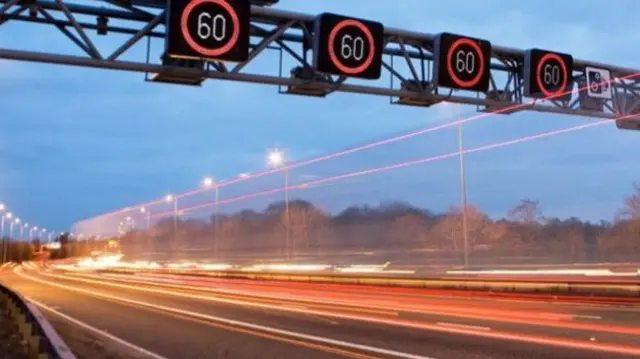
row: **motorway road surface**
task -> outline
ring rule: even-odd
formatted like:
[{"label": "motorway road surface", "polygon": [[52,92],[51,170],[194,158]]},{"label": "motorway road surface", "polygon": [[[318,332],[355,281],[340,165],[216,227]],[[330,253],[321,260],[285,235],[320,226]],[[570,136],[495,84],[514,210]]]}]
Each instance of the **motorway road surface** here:
[{"label": "motorway road surface", "polygon": [[470,297],[429,290],[386,288],[374,291],[356,287],[297,283],[276,283],[182,277],[163,275],[123,275],[62,272],[25,268],[0,273],[0,280],[37,303],[45,306],[43,314],[58,319],[60,313],[149,351],[148,356],[159,358],[268,359],[361,358],[456,359],[558,359],[563,358],[596,359],[640,358],[640,307],[567,303]]}]

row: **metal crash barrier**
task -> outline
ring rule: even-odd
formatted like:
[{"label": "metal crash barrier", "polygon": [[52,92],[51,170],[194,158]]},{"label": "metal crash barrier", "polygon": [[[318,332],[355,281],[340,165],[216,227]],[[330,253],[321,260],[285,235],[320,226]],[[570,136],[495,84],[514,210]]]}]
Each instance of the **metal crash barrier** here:
[{"label": "metal crash barrier", "polygon": [[0,283],[0,307],[6,315],[7,313],[18,330],[21,337],[26,344],[25,349],[28,356],[34,359],[75,359],[75,356],[60,337],[52,326],[34,305],[26,301],[22,296]]}]

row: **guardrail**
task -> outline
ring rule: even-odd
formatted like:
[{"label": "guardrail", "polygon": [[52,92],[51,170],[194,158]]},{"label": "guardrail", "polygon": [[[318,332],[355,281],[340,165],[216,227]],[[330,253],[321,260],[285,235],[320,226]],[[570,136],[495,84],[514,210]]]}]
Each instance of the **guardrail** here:
[{"label": "guardrail", "polygon": [[204,271],[177,269],[152,269],[110,268],[99,270],[101,272],[124,273],[144,273],[175,274],[204,277],[275,281],[289,281],[315,283],[406,287],[412,288],[447,289],[475,291],[488,291],[508,293],[563,294],[606,296],[616,296],[637,299],[640,305],[640,282],[617,282],[613,281],[603,282],[584,280],[571,280],[503,279],[470,278],[466,279],[434,278],[427,278],[392,276],[381,274],[370,274],[363,276],[344,274],[275,273],[231,271]]},{"label": "guardrail", "polygon": [[25,300],[22,296],[4,285],[0,284],[0,306],[10,317],[16,326],[22,338],[26,343],[26,354],[30,357],[36,359],[76,359],[75,355],[70,350],[52,326],[34,305]]}]

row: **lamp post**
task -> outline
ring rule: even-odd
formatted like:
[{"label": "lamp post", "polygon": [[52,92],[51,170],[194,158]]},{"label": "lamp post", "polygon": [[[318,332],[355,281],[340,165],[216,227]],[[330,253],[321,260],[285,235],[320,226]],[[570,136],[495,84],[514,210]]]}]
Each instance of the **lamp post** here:
[{"label": "lamp post", "polygon": [[202,182],[203,187],[208,188],[214,187],[215,197],[215,202],[214,207],[215,205],[214,229],[215,237],[214,235],[213,251],[214,259],[217,255],[219,235],[219,183],[217,183],[213,177],[205,177]]},{"label": "lamp post", "polygon": [[[469,241],[468,234],[467,201],[466,171],[463,138],[463,123],[459,121],[458,128],[458,142],[459,152],[460,174],[460,193],[462,209],[461,216],[462,214],[462,231],[463,237],[464,259],[464,265],[466,268],[469,264]],[[456,108],[457,120],[461,121],[460,105],[456,104]]]},{"label": "lamp post", "polygon": [[289,226],[290,228],[289,217],[289,177],[288,168],[284,152],[277,149],[275,149],[268,152],[267,156],[267,160],[268,164],[274,168],[283,168],[285,185],[284,191],[285,199],[285,250],[287,259],[291,258],[290,257],[290,233]]},{"label": "lamp post", "polygon": [[[0,238],[2,242],[2,249],[3,253],[2,260],[4,264],[5,253],[6,251],[6,239],[4,234],[5,230],[5,221],[6,215],[11,213],[5,213],[1,215],[0,224]],[[0,212],[4,212],[6,208],[4,204],[0,202]]]},{"label": "lamp post", "polygon": [[149,230],[150,228],[151,211],[145,207],[141,207],[140,209],[140,213],[145,214],[146,214],[146,229]]},{"label": "lamp post", "polygon": [[12,236],[13,238],[13,234],[14,224],[19,224],[20,222],[20,218],[16,218],[11,222],[10,231],[10,241]]},{"label": "lamp post", "polygon": [[8,212],[2,215],[1,224],[2,230],[1,228],[2,236],[2,251],[3,249],[2,262],[5,263],[6,261],[7,251],[8,241],[10,237],[10,236],[5,237],[4,232],[5,223],[5,219],[11,220],[13,216],[12,212]]},{"label": "lamp post", "polygon": [[174,220],[173,232],[174,232],[173,240],[175,245],[177,242],[178,220],[178,197],[171,194],[167,194],[165,197],[165,201],[170,203],[173,202]]},{"label": "lamp post", "polygon": [[[4,236],[4,235],[5,215],[3,214],[0,221],[1,222],[0,227],[0,238],[3,238]],[[0,203],[0,213],[5,211],[6,208],[4,204],[2,203]]]},{"label": "lamp post", "polygon": [[151,227],[150,223],[151,215],[151,211],[145,207],[140,207],[140,211],[143,215],[146,214],[146,228],[147,234],[146,232],[148,252],[151,252]]},{"label": "lamp post", "polygon": [[20,218],[15,218],[10,224],[10,235],[7,242],[7,249],[5,254],[10,258],[11,256],[9,252],[10,252],[10,245],[12,238],[11,238],[13,235],[14,224],[19,224],[20,222]]}]

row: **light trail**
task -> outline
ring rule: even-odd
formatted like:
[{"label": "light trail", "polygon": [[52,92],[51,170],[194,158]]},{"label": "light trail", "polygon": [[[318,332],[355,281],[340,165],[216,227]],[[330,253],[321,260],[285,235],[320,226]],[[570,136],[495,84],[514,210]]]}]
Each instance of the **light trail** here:
[{"label": "light trail", "polygon": [[[284,167],[273,168],[250,173],[216,185],[216,186],[196,188],[175,194],[174,198],[181,198],[189,196],[216,188],[222,188],[234,184],[282,171],[286,168],[287,170],[343,156],[349,154],[372,148],[408,139],[428,133],[462,124],[496,114],[505,113],[516,110],[522,110],[541,101],[550,100],[564,96],[573,92],[573,88],[572,90],[545,97],[540,99],[535,99],[528,102],[514,105],[488,112],[477,114],[440,125],[425,127],[414,131],[353,147],[344,150],[315,157],[297,162],[293,162]],[[160,198],[144,203],[131,205],[123,208],[86,219],[84,220],[92,220],[123,213],[157,204],[166,202],[164,198]],[[640,76],[640,72],[621,77],[613,78],[607,81],[604,81],[600,84],[610,84],[616,81],[626,80]],[[588,85],[577,88],[577,92],[588,90]]]},{"label": "light trail", "polygon": [[[327,311],[320,311],[301,307],[279,306],[248,301],[221,298],[191,293],[176,292],[167,290],[99,281],[41,273],[43,277],[60,278],[77,282],[88,282],[107,287],[119,288],[141,292],[145,292],[210,302],[226,303],[248,307],[259,308],[308,315],[316,315],[329,318],[351,320],[395,327],[400,327],[459,335],[466,335],[492,339],[496,339],[584,350],[624,354],[625,355],[640,355],[640,347],[606,342],[593,342],[568,338],[562,338],[494,330],[487,331],[439,325],[434,323],[404,319],[380,317]],[[366,351],[373,353],[411,359],[428,359],[429,357],[395,351],[387,349],[346,342],[335,339],[310,335],[258,324],[235,320],[180,308],[161,305],[145,301],[137,300],[120,295],[114,295],[90,289],[55,282],[30,275],[20,271],[16,271],[16,275],[29,280],[47,285],[96,297],[103,298],[160,310],[171,313],[181,314],[231,325],[278,334],[355,349]]]},{"label": "light trail", "polygon": [[[178,308],[154,304],[149,302],[132,299],[122,296],[108,294],[94,291],[41,279],[21,272],[16,271],[15,273],[20,276],[29,280],[51,286],[92,296],[135,305],[141,307],[154,309],[164,312],[185,315],[194,318],[207,320],[232,326],[242,328],[256,330],[267,333],[279,335],[319,343],[327,344],[345,348],[359,350],[372,353],[407,359],[436,359],[431,357],[402,352],[394,350],[354,343],[320,336],[310,335],[263,325],[215,316],[193,311],[185,310]],[[281,310],[299,313],[306,313],[304,310],[292,308],[281,308]],[[180,294],[179,297],[190,298],[199,296],[193,295]],[[109,285],[104,283],[98,283],[100,284]],[[201,296],[203,299],[208,297]],[[258,305],[257,307],[266,307]],[[629,350],[625,348],[621,350]]]},{"label": "light trail", "polygon": [[350,293],[346,295],[337,295],[333,293],[333,298],[324,298],[316,296],[317,292],[301,292],[298,287],[289,287],[288,291],[263,293],[262,289],[253,291],[229,289],[218,287],[212,287],[167,283],[156,281],[150,278],[138,279],[131,279],[131,274],[118,277],[87,274],[81,274],[59,276],[43,274],[55,278],[62,278],[74,280],[78,278],[81,283],[85,277],[93,283],[97,283],[106,281],[124,283],[128,285],[160,285],[161,290],[185,290],[189,292],[213,293],[219,298],[235,300],[247,300],[264,304],[282,305],[288,302],[292,307],[301,306],[311,310],[336,311],[364,314],[376,314],[388,317],[398,317],[401,311],[403,314],[414,313],[429,315],[443,315],[457,318],[472,319],[492,322],[518,324],[620,334],[640,335],[640,328],[636,327],[612,326],[614,325],[576,322],[574,314],[558,313],[544,313],[513,308],[494,308],[486,307],[476,308],[466,305],[452,304],[447,300],[418,300],[408,297],[400,301],[391,299],[392,295],[380,300],[380,294],[373,296],[368,293]]},{"label": "light trail", "polygon": [[[434,156],[406,161],[389,165],[372,168],[319,179],[305,182],[287,187],[279,187],[255,192],[248,194],[221,200],[208,202],[188,207],[179,208],[178,211],[182,213],[197,210],[216,205],[232,203],[257,197],[279,193],[288,189],[291,190],[302,189],[316,185],[387,171],[456,157],[460,155],[460,151],[455,151]],[[600,126],[612,122],[621,121],[636,115],[631,114],[612,119],[597,120],[598,121],[545,132],[481,146],[462,151],[463,154],[469,154],[508,146],[520,143],[577,131],[588,128]],[[173,210],[156,213],[150,217],[162,217],[175,214]]]}]

